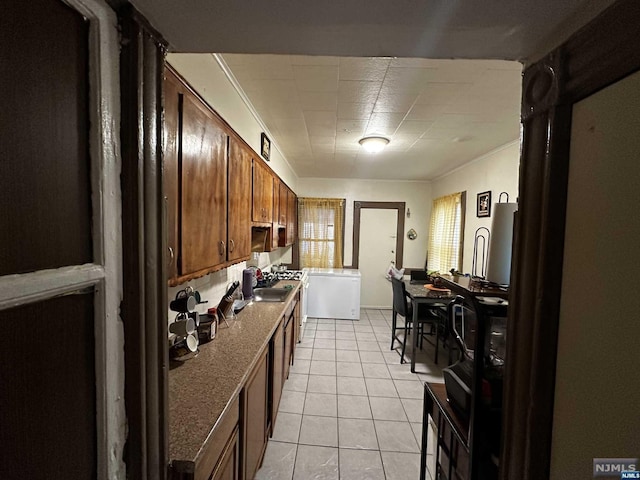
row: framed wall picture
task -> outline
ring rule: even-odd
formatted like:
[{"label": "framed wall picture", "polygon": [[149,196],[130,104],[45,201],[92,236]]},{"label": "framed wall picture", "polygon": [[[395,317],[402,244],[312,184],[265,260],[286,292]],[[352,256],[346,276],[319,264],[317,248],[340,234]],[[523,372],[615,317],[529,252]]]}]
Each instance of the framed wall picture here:
[{"label": "framed wall picture", "polygon": [[491,191],[485,191],[487,192],[477,193],[477,217],[490,217],[491,211]]},{"label": "framed wall picture", "polygon": [[262,132],[261,137],[261,155],[265,160],[269,161],[270,159],[270,150],[271,142],[264,132]]}]

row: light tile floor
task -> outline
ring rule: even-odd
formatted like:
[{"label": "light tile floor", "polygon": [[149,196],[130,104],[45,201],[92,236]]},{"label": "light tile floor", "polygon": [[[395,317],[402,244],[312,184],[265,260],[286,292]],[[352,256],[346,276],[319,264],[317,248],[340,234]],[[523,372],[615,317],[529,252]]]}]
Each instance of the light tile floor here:
[{"label": "light tile floor", "polygon": [[426,342],[416,358],[416,374],[411,373],[409,363],[400,364],[399,348],[396,341],[396,351],[391,351],[391,310],[364,309],[359,321],[320,319],[311,319],[307,322],[303,339],[297,346],[294,364],[285,383],[273,436],[269,441],[263,463],[255,478],[259,480],[306,480],[310,479],[375,480],[411,480],[419,478],[423,382],[442,382],[442,369],[447,361],[446,351],[440,356],[440,366],[433,363],[433,348]]}]

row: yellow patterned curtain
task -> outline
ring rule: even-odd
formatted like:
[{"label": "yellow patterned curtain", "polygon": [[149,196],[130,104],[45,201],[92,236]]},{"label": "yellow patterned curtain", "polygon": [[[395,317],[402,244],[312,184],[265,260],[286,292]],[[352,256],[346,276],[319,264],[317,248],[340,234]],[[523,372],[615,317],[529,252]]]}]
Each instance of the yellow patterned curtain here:
[{"label": "yellow patterned curtain", "polygon": [[298,222],[299,248],[301,267],[332,268],[343,268],[343,247],[344,199],[318,198],[303,198],[298,198]]},{"label": "yellow patterned curtain", "polygon": [[460,272],[462,264],[462,200],[463,196],[461,192],[437,198],[433,201],[430,226],[429,237],[427,267],[427,271],[438,271],[443,274],[449,272],[453,267]]}]

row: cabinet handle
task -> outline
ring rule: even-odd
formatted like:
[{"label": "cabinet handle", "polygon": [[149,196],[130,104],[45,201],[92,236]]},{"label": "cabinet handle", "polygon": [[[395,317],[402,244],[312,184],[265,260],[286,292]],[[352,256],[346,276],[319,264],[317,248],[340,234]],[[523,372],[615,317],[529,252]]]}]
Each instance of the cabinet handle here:
[{"label": "cabinet handle", "polygon": [[220,255],[224,255],[226,246],[224,241],[220,241],[219,246],[219,251]]},{"label": "cabinet handle", "polygon": [[168,249],[170,257],[169,266],[170,266],[173,264],[175,257],[173,248],[169,246]]},{"label": "cabinet handle", "polygon": [[233,239],[230,239],[229,242],[229,253],[233,252],[235,248],[235,243]]}]

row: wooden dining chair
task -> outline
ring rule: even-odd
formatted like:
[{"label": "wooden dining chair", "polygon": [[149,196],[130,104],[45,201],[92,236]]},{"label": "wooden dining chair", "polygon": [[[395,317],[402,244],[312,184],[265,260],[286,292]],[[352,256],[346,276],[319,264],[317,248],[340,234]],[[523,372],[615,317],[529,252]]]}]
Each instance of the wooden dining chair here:
[{"label": "wooden dining chair", "polygon": [[[435,362],[438,362],[439,332],[440,316],[431,308],[425,305],[424,310],[420,309],[418,312],[418,326],[413,326],[413,304],[409,300],[405,285],[403,281],[392,277],[393,302],[392,317],[392,335],[391,350],[394,350],[394,344],[396,340],[402,344],[401,359],[401,363],[404,363],[404,358],[406,347],[407,338],[409,333],[419,335],[419,343],[422,348],[422,339],[425,334],[424,325],[430,325],[429,335],[435,336]],[[399,313],[404,319],[404,335],[401,341],[396,334],[396,331],[402,328],[397,327],[397,316]],[[411,331],[414,327],[416,331]]]}]

